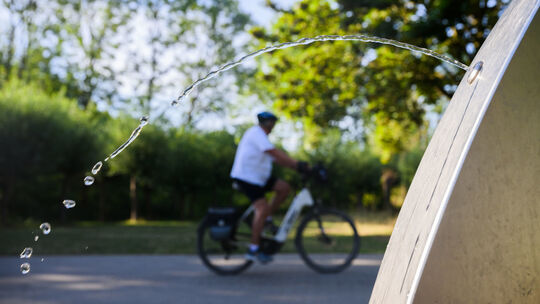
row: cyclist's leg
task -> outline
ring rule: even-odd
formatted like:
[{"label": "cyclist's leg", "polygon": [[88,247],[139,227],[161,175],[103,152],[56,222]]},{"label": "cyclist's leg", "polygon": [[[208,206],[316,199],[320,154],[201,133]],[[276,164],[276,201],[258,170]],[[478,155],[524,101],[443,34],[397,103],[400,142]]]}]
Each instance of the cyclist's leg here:
[{"label": "cyclist's leg", "polygon": [[271,205],[270,203],[271,209],[270,214],[273,214],[285,200],[291,191],[291,189],[290,185],[286,182],[280,179],[278,179],[273,186],[272,190],[276,193],[275,194],[271,201]]},{"label": "cyclist's leg", "polygon": [[252,203],[255,209],[255,212],[252,225],[252,236],[251,243],[255,245],[259,245],[260,241],[260,236],[264,227],[265,221],[267,216],[270,215],[271,209],[266,200],[263,196]]}]

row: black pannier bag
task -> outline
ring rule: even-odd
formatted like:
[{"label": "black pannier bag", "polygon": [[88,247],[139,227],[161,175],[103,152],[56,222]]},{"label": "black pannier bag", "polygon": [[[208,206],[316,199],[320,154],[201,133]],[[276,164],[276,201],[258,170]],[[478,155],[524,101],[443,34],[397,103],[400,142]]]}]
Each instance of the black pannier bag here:
[{"label": "black pannier bag", "polygon": [[217,241],[221,241],[229,238],[233,235],[237,220],[240,216],[239,212],[236,208],[232,207],[209,207],[207,214],[207,222],[210,226],[209,230],[211,238]]}]

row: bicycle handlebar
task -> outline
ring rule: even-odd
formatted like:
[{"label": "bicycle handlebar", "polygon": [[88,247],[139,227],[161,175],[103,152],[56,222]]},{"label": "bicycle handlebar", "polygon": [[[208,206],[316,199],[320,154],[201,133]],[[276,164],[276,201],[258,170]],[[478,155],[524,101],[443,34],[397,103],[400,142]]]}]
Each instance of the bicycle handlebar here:
[{"label": "bicycle handlebar", "polygon": [[[327,170],[322,163],[318,163],[310,168],[308,166],[305,171],[304,169],[303,171],[298,170],[299,172],[302,176],[302,180],[305,184],[309,178],[314,178],[316,182],[321,183],[326,183],[328,180],[328,174]],[[305,163],[306,165],[307,167],[307,163]]]}]

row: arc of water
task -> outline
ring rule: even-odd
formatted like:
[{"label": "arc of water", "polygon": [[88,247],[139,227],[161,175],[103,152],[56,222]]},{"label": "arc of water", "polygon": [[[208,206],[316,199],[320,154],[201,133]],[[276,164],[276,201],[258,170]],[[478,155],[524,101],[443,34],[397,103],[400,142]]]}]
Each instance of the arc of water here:
[{"label": "arc of water", "polygon": [[[315,42],[330,41],[356,41],[369,42],[390,45],[400,48],[424,54],[438,59],[466,71],[470,68],[467,65],[447,56],[428,49],[395,40],[362,34],[354,35],[321,35],[314,37],[310,37],[302,38],[296,41],[280,43],[263,48],[245,55],[235,60],[225,64],[209,72],[203,77],[195,81],[182,92],[180,96],[171,102],[171,106],[176,106],[181,102],[199,85],[217,76],[221,73],[237,66],[249,59],[257,57],[265,53],[301,45],[307,45]],[[148,123],[148,118],[144,115],[141,119],[141,124],[134,130],[129,138],[108,157],[104,160],[107,161],[113,158],[119,154],[138,137],[141,132],[143,127]],[[165,112],[165,109],[156,115],[157,118]]]},{"label": "arc of water", "polygon": [[178,98],[172,101],[171,105],[176,106],[184,99],[199,85],[215,77],[222,72],[226,71],[239,65],[243,62],[247,60],[275,50],[288,48],[301,45],[307,45],[315,42],[324,41],[356,41],[369,42],[389,45],[421,53],[441,60],[466,71],[468,70],[468,66],[454,59],[447,56],[428,49],[395,40],[362,34],[357,34],[355,35],[346,35],[342,36],[338,35],[320,35],[312,38],[306,37],[293,42],[286,42],[266,47],[245,55],[237,60],[227,63],[216,69],[211,71],[205,76],[197,80],[187,87]]},{"label": "arc of water", "polygon": [[119,154],[139,136],[144,126],[143,125],[139,125],[131,134],[127,141],[125,142],[114,151],[110,154],[111,155],[104,160],[107,161],[115,157]]}]

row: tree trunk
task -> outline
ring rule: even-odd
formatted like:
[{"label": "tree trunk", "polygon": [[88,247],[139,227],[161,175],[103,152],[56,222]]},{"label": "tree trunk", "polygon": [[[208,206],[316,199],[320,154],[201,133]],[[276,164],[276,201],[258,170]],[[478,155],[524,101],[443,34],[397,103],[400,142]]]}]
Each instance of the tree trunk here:
[{"label": "tree trunk", "polygon": [[23,79],[23,73],[26,69],[28,65],[28,59],[29,55],[28,53],[30,50],[30,35],[28,35],[27,40],[28,38],[27,44],[25,50],[22,55],[21,58],[18,68],[17,73],[17,75],[19,79]]},{"label": "tree trunk", "polygon": [[397,174],[396,172],[390,169],[385,169],[387,170],[384,170],[381,177],[382,191],[383,205],[382,203],[381,209],[388,210],[393,210],[395,209],[391,202],[391,191],[393,187],[397,182],[398,181]]},{"label": "tree trunk", "polygon": [[14,55],[15,43],[14,45],[15,35],[15,28],[13,25],[10,29],[7,47],[8,47],[6,59],[4,63],[5,70],[6,74],[6,79],[9,79],[11,75],[12,63]]},{"label": "tree trunk", "polygon": [[130,220],[135,221],[137,220],[137,196],[136,189],[137,191],[136,181],[136,177],[135,175],[131,175],[130,180]]}]

